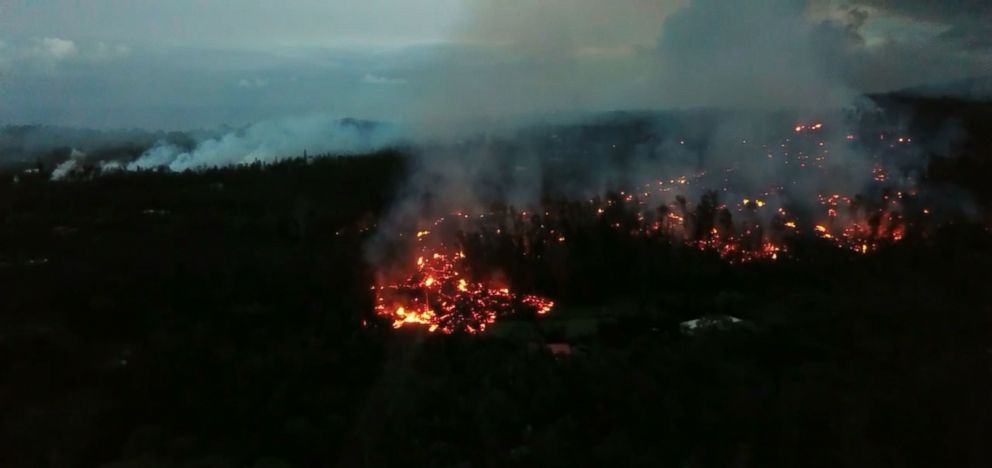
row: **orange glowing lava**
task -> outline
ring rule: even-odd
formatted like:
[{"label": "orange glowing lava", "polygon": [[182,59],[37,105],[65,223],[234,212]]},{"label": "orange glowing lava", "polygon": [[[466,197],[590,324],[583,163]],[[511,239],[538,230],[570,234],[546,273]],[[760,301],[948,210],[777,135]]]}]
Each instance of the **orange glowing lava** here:
[{"label": "orange glowing lava", "polygon": [[528,310],[540,315],[548,313],[555,305],[550,299],[534,295],[519,295],[511,292],[509,288],[485,282],[471,281],[464,252],[442,246],[434,248],[421,246],[421,254],[411,267],[412,271],[400,280],[393,282],[381,282],[373,288],[375,295],[375,310],[378,315],[390,319],[394,328],[409,326],[425,326],[431,332],[437,331],[448,334],[457,332],[482,333],[500,317]]}]

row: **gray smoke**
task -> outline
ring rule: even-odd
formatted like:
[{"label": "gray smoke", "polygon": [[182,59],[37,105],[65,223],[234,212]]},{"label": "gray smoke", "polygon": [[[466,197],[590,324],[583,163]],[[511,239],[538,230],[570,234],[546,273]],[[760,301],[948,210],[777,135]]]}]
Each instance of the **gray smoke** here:
[{"label": "gray smoke", "polygon": [[[539,205],[541,194],[552,192],[579,200],[609,191],[633,190],[669,178],[707,174],[707,182],[675,187],[667,196],[695,199],[706,190],[721,190],[722,199],[732,201],[777,189],[785,190],[770,212],[786,204],[816,211],[818,194],[860,194],[873,179],[872,169],[879,161],[858,134],[862,119],[876,111],[859,91],[857,65],[873,54],[860,31],[868,13],[859,9],[823,11],[821,2],[802,0],[768,0],[746,3],[706,0],[670,3],[650,40],[604,34],[590,42],[588,32],[619,24],[615,15],[602,24],[582,13],[608,8],[603,3],[578,0],[556,0],[545,2],[478,2],[458,32],[480,43],[488,55],[496,48],[502,60],[467,66],[461,55],[440,56],[441,69],[452,71],[440,87],[423,89],[424,98],[410,117],[416,135],[448,136],[444,144],[422,149],[408,185],[369,248],[373,263],[396,260],[384,254],[399,233],[427,227],[423,224],[456,211],[474,215],[497,201],[523,208]],[[612,126],[608,118],[588,120],[588,115],[615,109],[666,109],[707,109],[700,118],[692,112],[675,112],[672,118],[661,118],[649,111],[642,120],[654,126],[635,135],[583,136],[583,129]],[[917,160],[917,166],[889,179],[895,187],[913,187],[925,161]],[[794,125],[820,123],[823,129],[813,133],[793,131]],[[521,115],[530,119],[525,127],[549,130],[529,133],[506,122],[521,122]],[[810,160],[783,163],[801,153]],[[632,13],[651,11],[638,2]],[[617,125],[639,125],[634,117]]]}]

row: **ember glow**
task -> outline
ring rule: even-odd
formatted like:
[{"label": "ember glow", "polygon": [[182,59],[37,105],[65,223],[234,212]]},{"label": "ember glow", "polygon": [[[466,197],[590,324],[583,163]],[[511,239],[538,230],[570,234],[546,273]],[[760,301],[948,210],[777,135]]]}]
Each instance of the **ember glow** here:
[{"label": "ember glow", "polygon": [[[391,320],[394,329],[410,325],[426,327],[428,331],[448,334],[457,332],[482,333],[499,318],[528,310],[538,315],[547,314],[554,306],[554,301],[535,295],[522,295],[511,292],[510,288],[491,281],[478,281],[471,279],[464,251],[442,245],[431,247],[422,243],[415,258],[409,265],[410,271],[396,282],[382,281],[374,287],[377,314]],[[423,240],[427,235],[422,231],[417,233],[418,241]]]},{"label": "ember glow", "polygon": [[791,258],[798,243],[815,242],[855,254],[868,254],[904,239],[913,219],[930,216],[931,209],[916,204],[918,191],[911,180],[895,177],[880,157],[866,168],[864,193],[827,192],[800,199],[790,189],[829,171],[824,165],[831,153],[821,137],[826,130],[822,123],[797,124],[795,133],[776,142],[758,146],[762,160],[767,153],[770,164],[790,166],[792,179],[771,180],[765,189],[735,185],[736,166],[645,180],[619,191],[602,193],[580,201],[570,197],[543,197],[540,203],[520,208],[494,202],[486,209],[466,207],[429,222],[417,221],[418,228],[397,235],[412,244],[407,262],[388,274],[379,272],[374,288],[376,314],[391,320],[394,328],[415,325],[440,333],[480,333],[501,318],[529,312],[539,317],[551,311],[555,302],[542,296],[521,294],[511,290],[511,279],[490,280],[492,271],[521,271],[521,267],[505,269],[497,265],[527,265],[523,271],[554,264],[557,258],[566,258],[571,248],[590,248],[589,242],[607,242],[629,236],[648,242],[713,253],[728,263],[772,262]]}]

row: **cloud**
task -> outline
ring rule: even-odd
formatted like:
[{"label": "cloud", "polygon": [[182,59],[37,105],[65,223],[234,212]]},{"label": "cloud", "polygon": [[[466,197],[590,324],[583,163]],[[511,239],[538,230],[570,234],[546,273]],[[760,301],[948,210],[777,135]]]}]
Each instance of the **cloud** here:
[{"label": "cloud", "polygon": [[81,41],[122,42],[140,47],[157,46],[165,44],[194,47],[270,49],[283,46],[320,47],[339,47],[355,45],[407,45],[439,40],[444,35],[447,25],[465,0],[339,0],[329,1],[307,0],[280,2],[269,0],[172,0],[165,2],[134,0],[15,0],[0,2],[5,33],[14,36],[50,36],[71,37]]},{"label": "cloud", "polygon": [[131,49],[124,45],[119,44],[115,45],[111,45],[104,42],[98,42],[92,52],[91,57],[94,60],[111,60],[126,57],[131,54]]},{"label": "cloud", "polygon": [[33,53],[40,57],[57,61],[59,61],[77,56],[78,50],[74,41],[52,37],[46,37],[36,41],[33,49]]},{"label": "cloud", "polygon": [[16,42],[9,42],[0,41],[0,60],[12,63],[16,63],[29,67],[48,67],[49,72],[52,66],[69,63],[87,63],[111,61],[128,57],[131,53],[131,48],[121,44],[110,44],[103,42],[80,44],[73,40],[56,37],[44,37]]},{"label": "cloud", "polygon": [[883,40],[860,49],[847,59],[845,75],[852,86],[863,92],[884,92],[932,84],[939,85],[970,78],[987,77],[992,71],[992,56],[985,54],[949,53],[946,45],[933,42],[915,42],[896,40]]},{"label": "cloud", "polygon": [[607,2],[600,0],[552,0],[530,1],[474,0],[464,3],[461,20],[455,27],[452,42],[509,46],[521,53],[546,57],[553,54],[566,56],[578,50],[594,50],[627,49],[636,46],[649,46],[655,41],[661,24],[665,18],[686,4],[688,0],[630,0]]},{"label": "cloud", "polygon": [[366,73],[362,80],[363,83],[375,85],[402,85],[407,84],[407,79],[389,77]]},{"label": "cloud", "polygon": [[[563,0],[503,2],[481,0],[466,8],[462,22],[456,26],[452,43],[470,45],[465,53],[440,50],[430,59],[429,71],[407,73],[418,81],[417,93],[424,98],[414,116],[434,118],[448,114],[448,121],[460,121],[474,113],[488,116],[625,109],[687,107],[806,108],[843,107],[861,93],[895,90],[928,82],[989,74],[989,56],[969,53],[963,45],[949,43],[945,37],[974,23],[967,14],[970,0],[954,0],[958,13],[944,13],[931,2],[915,1],[916,9],[899,8],[899,14],[880,9],[881,0],[760,0],[743,4],[718,0],[604,2],[588,0]],[[917,11],[934,13],[926,21],[897,21],[898,16]],[[992,40],[987,21],[981,27],[985,35],[971,35]]]},{"label": "cloud", "polygon": [[[316,112],[373,119],[423,120],[430,129],[446,129],[445,121],[634,109],[712,106],[776,107],[836,105],[859,93],[885,91],[991,73],[992,55],[982,50],[988,26],[980,21],[992,2],[980,2],[976,15],[967,15],[968,0],[951,0],[948,12],[920,0],[758,0],[746,3],[691,0],[429,0],[450,5],[443,25],[424,19],[422,42],[405,48],[337,48],[261,46],[251,40],[220,48],[212,35],[189,34],[187,47],[140,45],[175,34],[175,24],[204,21],[177,6],[165,7],[173,21],[106,25],[118,33],[104,36],[94,16],[56,28],[49,25],[7,36],[0,55],[5,100],[0,119],[13,123],[26,121],[109,126],[132,125],[173,128],[244,124],[276,117]],[[234,13],[207,1],[210,15],[231,14],[233,19],[270,19],[277,9],[265,2],[249,0],[248,13]],[[98,10],[118,5],[143,21],[152,21],[148,6],[96,0]],[[285,32],[268,31],[254,35],[282,45]],[[399,13],[380,8],[374,12],[392,24]],[[423,13],[431,8],[406,3],[402,8]],[[264,88],[289,82],[276,93],[256,92]],[[41,21],[18,6],[26,23]],[[286,19],[303,13],[287,6]],[[218,33],[214,21],[201,33]],[[138,24],[152,31],[141,37]],[[306,16],[320,9],[315,3]]]},{"label": "cloud", "polygon": [[238,81],[237,85],[239,88],[254,89],[264,88],[268,86],[269,82],[267,80],[259,78],[255,78],[251,79],[247,78],[243,78]]},{"label": "cloud", "polygon": [[407,73],[417,84],[414,90],[421,98],[409,108],[410,120],[430,129],[447,131],[477,120],[515,119],[521,116],[575,114],[616,110],[703,107],[779,109],[843,107],[859,92],[845,80],[848,60],[861,41],[848,22],[836,19],[811,17],[807,0],[766,0],[744,4],[719,0],[631,2],[602,2],[586,0],[551,0],[539,2],[475,2],[458,28],[453,42],[466,45],[439,50],[427,63]]},{"label": "cloud", "polygon": [[965,18],[987,18],[992,17],[992,3],[985,0],[942,0],[938,2],[930,0],[850,0],[849,4],[869,7],[877,10],[910,17],[918,20],[953,24]]},{"label": "cloud", "polygon": [[0,73],[5,73],[10,66],[11,57],[9,55],[9,48],[6,42],[0,40]]},{"label": "cloud", "polygon": [[937,2],[926,0],[902,0],[898,1],[876,0],[851,0],[851,4],[872,9],[877,15],[905,18],[910,21],[928,23],[940,26],[943,30],[936,38],[948,46],[976,52],[992,53],[992,2],[985,0],[945,0]]},{"label": "cloud", "polygon": [[673,103],[684,106],[756,107],[760,108],[840,106],[846,104],[854,93],[840,77],[841,66],[858,41],[843,24],[830,20],[817,21],[808,17],[808,3],[804,0],[768,0],[745,5],[721,0],[695,0],[664,21],[657,49],[661,64],[661,84],[669,93]]}]

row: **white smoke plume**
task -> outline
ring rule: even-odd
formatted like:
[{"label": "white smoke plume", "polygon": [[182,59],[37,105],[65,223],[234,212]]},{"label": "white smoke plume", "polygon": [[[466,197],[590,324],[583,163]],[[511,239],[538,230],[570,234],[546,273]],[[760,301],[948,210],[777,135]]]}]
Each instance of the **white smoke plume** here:
[{"label": "white smoke plume", "polygon": [[199,142],[193,149],[186,149],[170,143],[161,143],[151,148],[126,167],[130,170],[137,170],[164,167],[176,171],[261,162],[273,162],[280,158],[299,156],[307,152],[313,155],[330,153],[339,154],[350,154],[367,152],[400,142],[401,134],[396,128],[381,124],[335,118],[324,115],[267,120],[245,128]]},{"label": "white smoke plume", "polygon": [[52,172],[49,178],[54,181],[61,180],[74,171],[85,161],[87,155],[83,152],[74,148],[73,148],[68,159],[57,166]]}]

